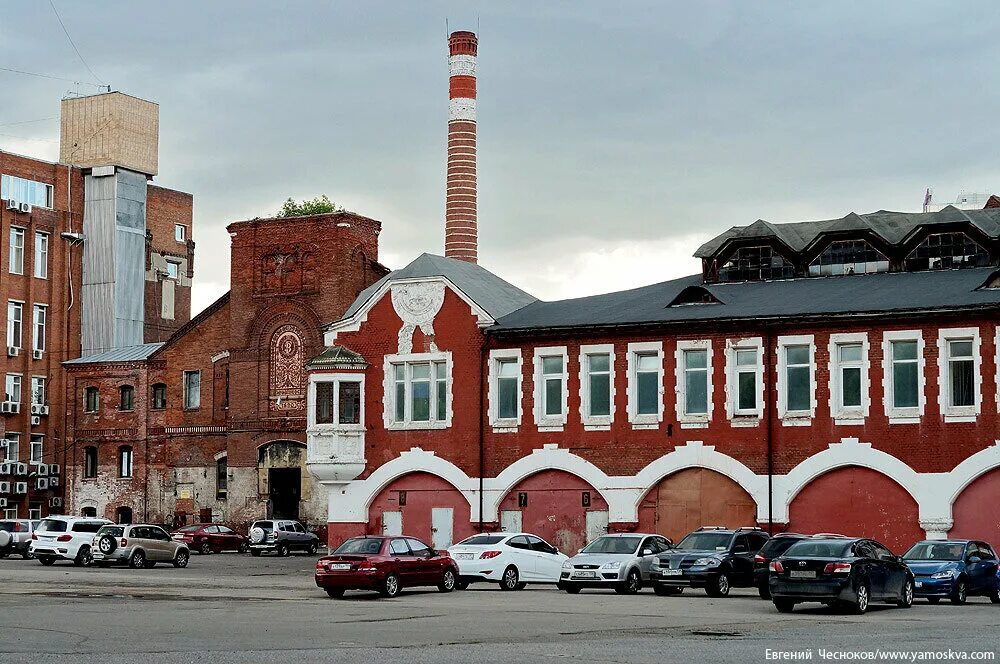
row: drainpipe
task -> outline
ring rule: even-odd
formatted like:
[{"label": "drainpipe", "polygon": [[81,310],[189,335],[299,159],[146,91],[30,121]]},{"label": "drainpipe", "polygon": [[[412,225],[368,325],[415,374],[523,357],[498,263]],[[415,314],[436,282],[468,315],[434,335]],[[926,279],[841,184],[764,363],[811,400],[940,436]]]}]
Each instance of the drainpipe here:
[{"label": "drainpipe", "polygon": [[479,367],[480,375],[479,379],[478,418],[478,435],[479,457],[478,483],[479,487],[478,493],[479,507],[478,532],[482,533],[484,529],[483,513],[484,503],[484,477],[485,469],[484,452],[485,444],[484,417],[488,417],[488,413],[484,413],[484,382],[488,376],[488,371],[484,370],[486,366],[487,350],[487,338],[485,334],[480,348]]},{"label": "drainpipe", "polygon": [[773,430],[773,415],[776,405],[776,399],[772,400],[772,394],[774,382],[774,369],[771,363],[771,333],[765,326],[764,344],[765,395],[766,426],[767,450],[768,512],[768,534],[772,536],[774,532],[773,515],[773,440],[772,436]]}]

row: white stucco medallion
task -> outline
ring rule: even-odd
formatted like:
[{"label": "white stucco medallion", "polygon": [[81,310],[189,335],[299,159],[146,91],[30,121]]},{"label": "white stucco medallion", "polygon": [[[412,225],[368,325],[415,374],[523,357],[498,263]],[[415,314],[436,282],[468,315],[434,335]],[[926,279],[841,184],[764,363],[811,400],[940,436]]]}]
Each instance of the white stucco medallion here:
[{"label": "white stucco medallion", "polygon": [[391,296],[394,309],[403,322],[398,337],[398,354],[408,354],[412,352],[413,334],[418,327],[430,342],[429,352],[434,352],[438,350],[434,340],[433,320],[442,307],[445,293],[445,284],[441,282],[421,282],[396,284],[391,286]]}]

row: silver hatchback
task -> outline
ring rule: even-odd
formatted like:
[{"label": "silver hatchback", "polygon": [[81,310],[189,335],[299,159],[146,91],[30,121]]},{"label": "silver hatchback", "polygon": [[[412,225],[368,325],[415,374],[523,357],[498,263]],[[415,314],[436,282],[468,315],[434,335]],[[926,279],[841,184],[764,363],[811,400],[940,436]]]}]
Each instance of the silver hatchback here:
[{"label": "silver hatchback", "polygon": [[624,533],[606,535],[596,539],[563,564],[557,587],[571,594],[577,593],[584,587],[609,587],[622,594],[634,594],[640,591],[644,583],[650,581],[650,572],[653,560],[660,554],[671,549],[672,545],[670,540],[658,534]]},{"label": "silver hatchback", "polygon": [[100,566],[115,564],[127,564],[133,568],[152,568],[158,563],[171,563],[174,567],[182,568],[187,566],[190,555],[189,549],[185,544],[173,541],[169,534],[160,526],[145,524],[129,524],[127,525],[106,525],[101,527],[94,537],[93,556],[93,564]]}]

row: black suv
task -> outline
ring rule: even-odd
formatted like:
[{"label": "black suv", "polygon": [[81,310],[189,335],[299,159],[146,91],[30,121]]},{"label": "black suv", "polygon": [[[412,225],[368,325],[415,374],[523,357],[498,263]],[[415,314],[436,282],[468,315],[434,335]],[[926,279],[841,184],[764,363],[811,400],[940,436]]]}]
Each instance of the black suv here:
[{"label": "black suv", "polygon": [[681,592],[684,587],[704,588],[710,597],[726,597],[732,587],[749,587],[754,585],[754,556],[769,539],[768,533],[759,528],[753,527],[730,529],[719,526],[705,526],[689,534],[671,550],[654,559],[650,575],[655,593],[663,595]]},{"label": "black suv", "polygon": [[770,561],[780,556],[797,541],[810,538],[808,535],[786,532],[776,534],[768,540],[764,546],[754,555],[754,582],[762,599],[771,599],[769,584],[769,567]]}]

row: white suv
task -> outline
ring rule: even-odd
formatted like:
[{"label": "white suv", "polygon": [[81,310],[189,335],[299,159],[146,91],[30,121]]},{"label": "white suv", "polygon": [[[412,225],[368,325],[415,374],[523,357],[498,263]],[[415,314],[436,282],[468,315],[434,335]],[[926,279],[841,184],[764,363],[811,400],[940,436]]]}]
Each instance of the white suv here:
[{"label": "white suv", "polygon": [[94,537],[101,526],[113,523],[106,519],[89,517],[51,516],[42,520],[32,535],[29,551],[43,565],[52,565],[57,559],[72,560],[76,566],[87,566],[93,561],[92,550]]}]

